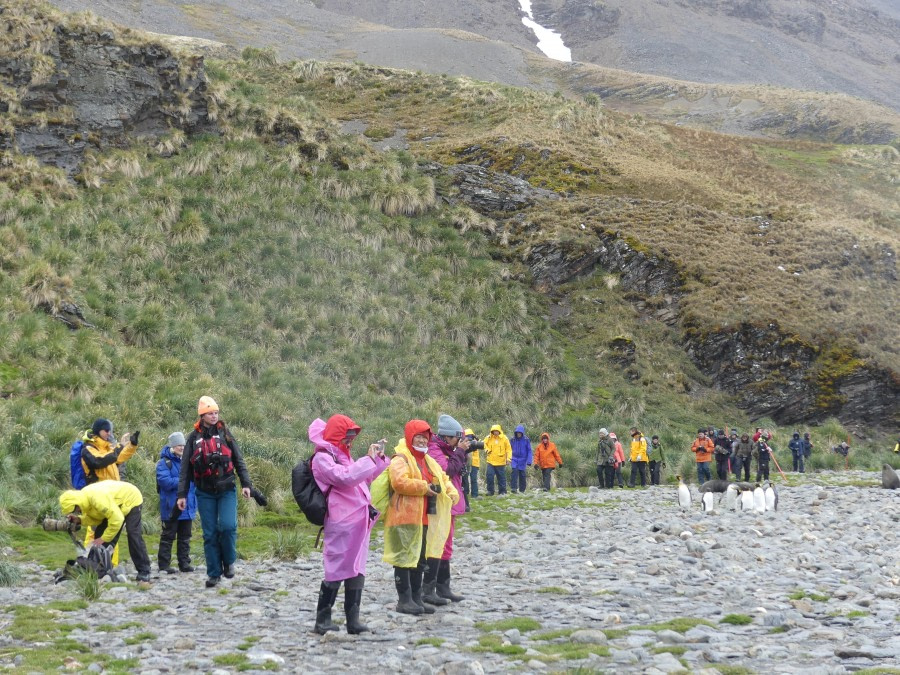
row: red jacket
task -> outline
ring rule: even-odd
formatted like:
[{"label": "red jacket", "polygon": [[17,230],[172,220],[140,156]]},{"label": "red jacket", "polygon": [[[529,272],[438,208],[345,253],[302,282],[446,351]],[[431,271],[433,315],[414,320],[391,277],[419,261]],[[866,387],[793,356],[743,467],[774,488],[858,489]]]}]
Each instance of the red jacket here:
[{"label": "red jacket", "polygon": [[695,440],[690,450],[695,453],[697,462],[709,462],[712,458],[714,450],[714,443],[709,439],[705,437],[702,441],[699,439]]}]

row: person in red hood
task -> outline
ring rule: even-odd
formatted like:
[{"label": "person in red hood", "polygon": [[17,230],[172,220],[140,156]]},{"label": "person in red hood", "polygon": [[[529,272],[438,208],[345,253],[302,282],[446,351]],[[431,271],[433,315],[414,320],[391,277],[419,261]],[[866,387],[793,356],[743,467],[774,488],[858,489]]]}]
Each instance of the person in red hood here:
[{"label": "person in red hood", "polygon": [[404,436],[398,443],[388,469],[391,492],[385,516],[383,560],[394,567],[394,578],[399,600],[396,608],[397,612],[417,615],[436,611],[431,605],[424,604],[422,596],[423,579],[427,558],[438,558],[442,556],[451,525],[450,509],[459,501],[459,494],[442,468],[428,453],[428,445],[432,437],[431,425],[422,420],[412,420],[405,425]]},{"label": "person in red hood", "polygon": [[550,491],[552,471],[563,464],[562,460],[557,448],[556,444],[551,441],[548,433],[545,432],[541,434],[541,441],[534,449],[534,465],[541,470],[543,482],[543,491]]},{"label": "person in red hood", "polygon": [[359,617],[371,531],[379,514],[371,506],[369,485],[388,465],[380,443],[370,445],[367,454],[354,462],[349,449],[361,428],[349,417],[340,414],[331,416],[327,423],[320,419],[314,420],[309,428],[309,438],[316,448],[311,463],[313,476],[320,490],[327,496],[328,508],[324,523],[323,555],[324,577],[320,587],[316,615],[315,632],[320,634],[339,629],[331,620],[331,611],[342,582],[344,582],[346,627],[348,633],[357,634],[368,631],[368,627],[360,622]]}]

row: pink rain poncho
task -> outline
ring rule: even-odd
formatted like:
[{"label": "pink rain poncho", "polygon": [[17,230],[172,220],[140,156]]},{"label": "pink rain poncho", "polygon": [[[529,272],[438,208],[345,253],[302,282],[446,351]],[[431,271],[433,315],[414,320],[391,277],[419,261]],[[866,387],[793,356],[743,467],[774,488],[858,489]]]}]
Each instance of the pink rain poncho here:
[{"label": "pink rain poncho", "polygon": [[369,513],[370,495],[368,486],[388,465],[388,459],[364,456],[354,462],[344,441],[347,429],[360,429],[350,418],[342,415],[334,415],[326,423],[320,419],[313,421],[309,428],[309,440],[317,447],[312,463],[313,475],[322,492],[327,494],[328,510],[325,520],[323,553],[324,575],[326,581],[340,581],[365,574],[371,530],[375,522]]}]

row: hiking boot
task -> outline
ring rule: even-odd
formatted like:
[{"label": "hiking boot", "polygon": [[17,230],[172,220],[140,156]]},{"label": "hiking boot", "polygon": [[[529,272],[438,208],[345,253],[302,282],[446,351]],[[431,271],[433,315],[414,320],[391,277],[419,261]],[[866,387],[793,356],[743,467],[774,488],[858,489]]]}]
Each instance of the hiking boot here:
[{"label": "hiking boot", "polygon": [[410,583],[412,598],[413,602],[420,608],[422,613],[427,614],[431,614],[435,613],[434,607],[429,604],[427,606],[423,601],[422,595],[423,587],[423,578],[424,570],[420,568],[410,569]]},{"label": "hiking boot", "polygon": [[220,577],[216,576],[217,577],[208,577],[205,583],[206,588],[212,588],[218,585],[220,581]]},{"label": "hiking boot", "polygon": [[164,573],[171,574],[176,574],[178,570],[175,570],[177,569],[170,567],[161,568],[159,570],[160,574]]},{"label": "hiking boot", "polygon": [[149,572],[145,573],[141,573],[137,574],[135,578],[137,582],[149,582],[151,577]]},{"label": "hiking boot", "polygon": [[441,560],[438,570],[436,588],[436,592],[439,597],[454,602],[461,602],[465,597],[454,593],[450,590],[450,580],[451,576],[450,569],[450,560]]},{"label": "hiking boot", "polygon": [[223,573],[225,577],[230,579],[235,576],[235,567],[233,563],[224,565]]},{"label": "hiking boot", "polygon": [[330,631],[335,631],[339,630],[338,626],[332,622],[331,616],[332,608],[336,599],[340,586],[340,582],[330,582],[322,581],[320,588],[316,613],[316,618],[314,630],[317,634],[323,635]]},{"label": "hiking boot", "polygon": [[179,571],[183,573],[188,573],[193,572],[196,570],[195,569],[192,565],[188,564],[188,565],[181,566],[179,567]]},{"label": "hiking boot", "polygon": [[440,606],[449,604],[448,600],[441,597],[436,593],[436,586],[441,560],[437,559],[428,559],[426,562],[426,570],[424,576],[422,588],[422,601],[431,605]]},{"label": "hiking boot", "polygon": [[395,567],[394,572],[395,585],[398,593],[398,603],[396,607],[397,612],[406,614],[419,615],[423,613],[423,609],[413,601],[412,596],[410,578],[410,569]]},{"label": "hiking boot", "polygon": [[360,622],[359,617],[359,613],[364,582],[364,576],[359,574],[356,578],[345,580],[345,605],[346,626],[348,634],[358,634],[369,631],[368,627]]}]

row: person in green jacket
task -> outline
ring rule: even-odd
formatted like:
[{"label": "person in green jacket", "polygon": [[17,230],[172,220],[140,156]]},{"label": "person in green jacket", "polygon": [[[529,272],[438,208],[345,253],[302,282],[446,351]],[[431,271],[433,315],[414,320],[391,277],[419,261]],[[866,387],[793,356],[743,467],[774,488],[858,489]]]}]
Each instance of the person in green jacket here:
[{"label": "person in green jacket", "polygon": [[648,449],[650,476],[650,485],[660,485],[660,478],[661,468],[665,468],[666,464],[662,446],[658,435],[653,435],[651,439],[651,443]]}]

